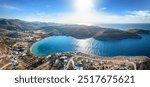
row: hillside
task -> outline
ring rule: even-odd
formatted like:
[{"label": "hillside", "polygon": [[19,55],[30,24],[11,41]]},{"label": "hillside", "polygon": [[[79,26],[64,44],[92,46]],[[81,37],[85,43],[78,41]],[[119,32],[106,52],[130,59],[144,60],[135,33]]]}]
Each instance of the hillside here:
[{"label": "hillside", "polygon": [[1,17],[0,22],[0,29],[1,31],[5,30],[14,31],[21,31],[34,30],[36,29],[41,30],[47,33],[48,35],[53,36],[70,36],[74,37],[78,39],[90,38],[94,38],[98,40],[116,40],[132,38],[143,38],[136,32],[146,32],[148,31],[140,30],[134,30],[124,31],[116,29],[107,28],[103,28],[95,26],[78,25],[69,25],[53,23],[36,22],[28,22],[17,19],[2,19]]},{"label": "hillside", "polygon": [[57,25],[55,23],[51,23],[37,22],[28,22],[17,19],[5,19],[1,18],[0,21],[0,28],[6,29],[9,30],[20,30],[18,31],[23,30],[37,29],[41,27],[53,25]]},{"label": "hillside", "polygon": [[132,33],[124,31],[113,29],[108,29],[110,30],[98,31],[94,36],[94,38],[100,40],[108,40],[121,39],[134,38],[140,38],[138,39],[142,38],[142,37],[135,33]]},{"label": "hillside", "polygon": [[70,36],[74,37],[78,39],[90,38],[92,37],[98,40],[116,40],[120,39],[135,38],[142,38],[141,36],[136,33],[129,32],[116,29],[104,28],[99,27],[95,26],[91,26],[79,25],[62,25],[58,26],[54,26],[42,27],[41,29],[48,33],[49,35],[54,36],[58,36],[63,35]]}]

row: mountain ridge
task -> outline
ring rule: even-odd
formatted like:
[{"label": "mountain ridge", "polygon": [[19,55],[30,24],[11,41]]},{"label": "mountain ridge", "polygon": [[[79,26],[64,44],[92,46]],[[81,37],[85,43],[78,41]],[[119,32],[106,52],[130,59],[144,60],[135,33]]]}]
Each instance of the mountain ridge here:
[{"label": "mountain ridge", "polygon": [[[0,21],[0,28],[8,30],[18,31],[35,30],[41,30],[45,32],[51,36],[70,36],[74,37],[78,39],[91,38],[91,37],[96,39],[99,40],[116,40],[132,38],[138,39],[143,38],[139,35],[139,31],[137,29],[136,31],[129,29],[131,30],[125,31],[117,29],[109,28],[104,28],[96,26],[79,25],[75,24],[64,24],[54,23],[48,22],[50,23],[42,22],[30,22],[24,21],[17,19],[7,19],[1,18]],[[150,32],[147,30],[142,30],[145,32]],[[140,31],[142,31],[141,29]]]}]

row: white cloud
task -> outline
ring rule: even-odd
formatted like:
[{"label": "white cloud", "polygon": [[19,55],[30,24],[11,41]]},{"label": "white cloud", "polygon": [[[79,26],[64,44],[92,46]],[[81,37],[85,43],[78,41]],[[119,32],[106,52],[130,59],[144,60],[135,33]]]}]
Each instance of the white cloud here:
[{"label": "white cloud", "polygon": [[146,10],[141,10],[137,11],[131,11],[127,12],[131,15],[128,16],[132,16],[145,17],[150,17],[150,11]]},{"label": "white cloud", "polygon": [[150,23],[150,11],[148,10],[140,10],[138,11],[130,11],[126,12],[129,13],[124,16],[124,17],[126,20],[126,22],[130,22],[139,23]]},{"label": "white cloud", "polygon": [[104,7],[99,10],[106,10],[108,8]]},{"label": "white cloud", "polygon": [[129,12],[126,14],[121,16],[119,15],[115,15],[101,11],[102,12],[91,11],[87,13],[74,13],[58,14],[60,15],[53,17],[55,16],[50,16],[50,14],[48,15],[42,15],[39,13],[37,13],[37,16],[31,17],[25,17],[24,20],[33,21],[37,21],[54,22],[60,23],[73,24],[85,24],[90,25],[94,24],[107,23],[150,23],[150,18],[149,11],[135,11]]},{"label": "white cloud", "polygon": [[31,16],[21,17],[20,19],[27,21],[31,21],[31,22],[35,21],[46,22],[58,22],[58,20],[55,20],[55,18],[51,16],[38,16],[34,15],[36,16]]},{"label": "white cloud", "polygon": [[5,4],[4,5],[0,5],[1,8],[9,9],[14,10],[20,10],[20,9],[14,6]]},{"label": "white cloud", "polygon": [[116,15],[108,13],[102,11],[100,12],[95,12],[97,11],[90,12],[83,14],[79,14],[73,13],[75,14],[64,15],[63,18],[59,19],[63,22],[66,23],[71,23],[86,24],[93,24],[108,23],[150,23],[150,11],[146,10],[142,10],[138,11],[132,11],[131,13],[131,11],[126,14],[119,16],[121,15]]},{"label": "white cloud", "polygon": [[105,23],[118,22],[118,20],[120,17],[114,15],[110,15],[106,13],[100,12],[102,13],[99,13],[94,11],[92,12],[82,14],[84,13],[75,13],[64,15],[61,17],[56,19],[60,21],[58,22],[65,23],[69,23],[74,24],[72,23],[82,24],[86,24],[90,25],[94,24]]}]

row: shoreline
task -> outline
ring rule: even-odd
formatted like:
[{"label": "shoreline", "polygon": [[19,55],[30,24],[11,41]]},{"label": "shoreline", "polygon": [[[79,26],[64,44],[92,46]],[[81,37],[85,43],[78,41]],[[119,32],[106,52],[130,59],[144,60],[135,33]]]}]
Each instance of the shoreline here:
[{"label": "shoreline", "polygon": [[32,45],[30,47],[30,53],[34,55],[35,56],[36,56],[32,51],[32,50],[35,45],[36,44],[40,41],[39,39],[39,41],[32,43]]},{"label": "shoreline", "polygon": [[[35,45],[36,44],[42,40],[46,38],[51,37],[49,36],[44,38],[43,38],[35,42],[33,42],[29,49],[30,49],[30,53],[34,55],[34,56],[38,56],[37,55],[34,54],[32,50]],[[39,56],[40,57],[46,57],[44,56]]]}]

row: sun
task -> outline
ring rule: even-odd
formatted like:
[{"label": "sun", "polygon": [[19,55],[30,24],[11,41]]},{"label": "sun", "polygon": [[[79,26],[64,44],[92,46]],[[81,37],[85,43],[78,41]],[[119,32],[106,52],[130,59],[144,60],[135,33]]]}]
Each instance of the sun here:
[{"label": "sun", "polygon": [[94,5],[94,0],[74,0],[74,5],[76,12],[80,12],[82,13],[85,12],[83,13],[89,12],[93,9]]},{"label": "sun", "polygon": [[73,12],[68,15],[67,15],[62,19],[60,20],[63,20],[64,23],[75,24],[84,25],[88,25],[90,26],[95,24],[95,20],[97,20],[97,19],[96,15],[97,17],[96,7],[97,3],[96,5],[97,0],[72,0],[72,3],[71,1],[74,10],[73,11]]}]

